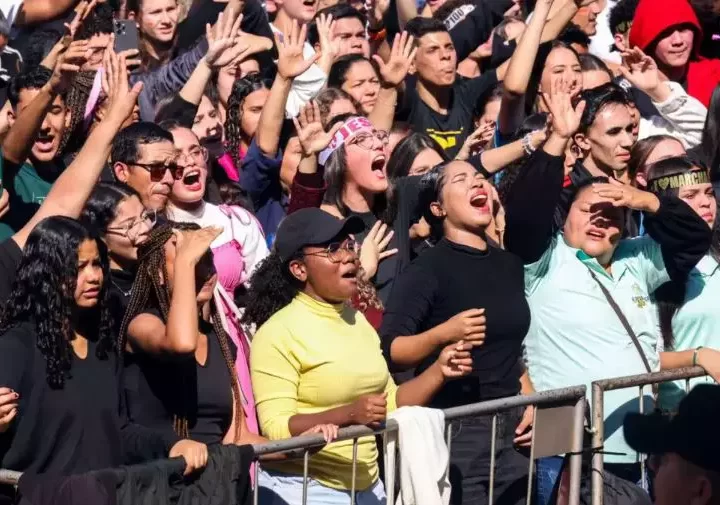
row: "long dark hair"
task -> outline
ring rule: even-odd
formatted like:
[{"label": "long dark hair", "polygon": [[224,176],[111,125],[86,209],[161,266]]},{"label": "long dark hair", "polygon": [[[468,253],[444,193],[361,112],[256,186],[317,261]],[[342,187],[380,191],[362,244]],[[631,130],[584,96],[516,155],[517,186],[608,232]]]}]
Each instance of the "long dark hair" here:
[{"label": "long dark hair", "polygon": [[[667,351],[673,348],[675,340],[672,328],[672,319],[685,301],[686,293],[686,283],[684,279],[679,281],[673,280],[664,284],[657,289],[654,294],[657,304],[661,334]],[[673,174],[682,174],[695,171],[704,171],[709,173],[708,169],[701,161],[685,156],[662,159],[649,166],[647,172],[647,181]],[[717,222],[713,226],[713,234],[709,254],[720,264],[720,229]],[[649,190],[660,196],[679,196],[679,189],[668,188],[661,190],[649,183]]]},{"label": "long dark hair", "polygon": [[675,137],[664,134],[659,135],[655,135],[638,140],[632,147],[631,152],[630,159],[628,163],[628,174],[632,182],[640,170],[645,168],[647,160],[658,145],[665,141],[681,142]]},{"label": "long dark hair", "polygon": [[394,180],[398,178],[407,176],[412,165],[415,159],[420,153],[426,149],[433,149],[444,161],[448,160],[447,154],[432,137],[424,133],[412,133],[397,144],[390,157],[387,164],[387,175],[390,180]]},{"label": "long dark hair", "polygon": [[526,116],[536,112],[536,103],[539,93],[539,87],[544,67],[549,56],[553,50],[561,48],[569,50],[577,57],[579,62],[579,56],[576,50],[569,45],[559,40],[556,40],[549,44],[541,44],[538,51],[533,67],[527,89],[525,101]]},{"label": "long dark hair", "polygon": [[77,283],[78,267],[78,248],[86,240],[95,241],[98,247],[104,279],[96,308],[82,315],[83,328],[95,329],[98,343],[95,353],[99,359],[106,359],[113,348],[112,327],[108,295],[109,264],[104,244],[92,231],[76,220],[66,217],[56,216],[43,219],[29,235],[9,299],[4,306],[0,318],[0,336],[23,321],[35,323],[37,347],[46,360],[46,379],[51,388],[61,389],[70,376],[73,354],[70,343],[73,336],[73,321],[77,320],[77,307],[74,295]]},{"label": "long dark hair", "polygon": [[379,76],[379,71],[376,63],[360,54],[348,54],[339,58],[334,62],[329,71],[327,84],[328,88],[341,88],[347,79],[347,74],[355,63],[365,62],[369,63],[372,67],[376,75]]},{"label": "long dark hair", "polygon": [[[170,283],[162,281],[168,279],[164,246],[173,235],[173,230],[196,230],[200,228],[197,224],[167,222],[153,229],[146,241],[138,249],[138,271],[132,289],[132,294],[118,336],[117,346],[122,357],[127,341],[127,330],[132,320],[146,308],[158,308],[163,322],[167,323],[171,300]],[[241,398],[238,383],[235,377],[234,358],[230,347],[229,338],[223,327],[217,306],[212,300],[210,303],[213,328],[217,336],[231,379],[231,387],[235,411],[239,417],[242,411]],[[181,412],[174,412],[173,427],[178,437],[189,438],[189,417],[186,406],[180,406]],[[235,440],[239,439],[242,424],[237,422],[235,428]],[[208,251],[211,260],[212,252]]]},{"label": "long dark hair", "polygon": [[272,84],[268,79],[264,78],[259,74],[249,74],[243,78],[235,80],[230,94],[228,98],[226,118],[224,128],[228,150],[236,167],[239,169],[241,165],[240,152],[241,141],[243,133],[241,129],[242,111],[244,100],[253,92],[262,89],[270,89]]},{"label": "long dark hair", "polygon": [[135,196],[142,202],[140,195],[135,189],[124,183],[118,182],[100,182],[94,188],[83,209],[80,219],[83,223],[101,234],[105,234],[108,226],[115,219],[119,205],[130,197]]}]

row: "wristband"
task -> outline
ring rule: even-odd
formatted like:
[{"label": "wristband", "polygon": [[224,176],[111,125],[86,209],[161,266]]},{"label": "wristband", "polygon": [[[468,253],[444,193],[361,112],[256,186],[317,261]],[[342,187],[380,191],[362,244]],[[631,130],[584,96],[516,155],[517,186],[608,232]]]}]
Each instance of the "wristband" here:
[{"label": "wristband", "polygon": [[692,366],[694,367],[698,365],[697,362],[697,360],[699,352],[703,347],[704,346],[698,346],[694,351],[692,361]]}]

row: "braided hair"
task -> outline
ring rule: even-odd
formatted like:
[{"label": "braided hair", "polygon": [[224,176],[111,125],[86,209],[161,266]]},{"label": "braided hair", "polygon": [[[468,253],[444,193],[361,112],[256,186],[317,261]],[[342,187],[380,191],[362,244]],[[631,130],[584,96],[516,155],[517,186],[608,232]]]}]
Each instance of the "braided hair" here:
[{"label": "braided hair", "polygon": [[242,131],[241,125],[242,117],[242,110],[245,99],[253,92],[262,89],[270,89],[271,85],[270,81],[264,78],[259,74],[249,74],[243,78],[235,80],[230,94],[228,98],[226,119],[224,128],[228,150],[236,167],[239,168],[241,165],[240,152],[241,140],[243,136],[247,136],[247,133]]},{"label": "braided hair", "polygon": [[65,99],[67,109],[70,116],[70,125],[65,130],[59,146],[59,152],[76,152],[81,148],[86,139],[84,132],[84,118],[86,106],[94,83],[96,73],[95,69],[90,71],[82,71],[77,74],[73,80],[72,86],[68,92]]},{"label": "braided hair", "polygon": [[[163,322],[167,323],[171,300],[170,283],[162,281],[168,279],[164,245],[173,237],[173,230],[196,230],[200,228],[196,223],[187,223],[167,222],[154,228],[147,239],[138,249],[138,266],[137,275],[133,284],[132,293],[119,333],[117,346],[123,355],[127,342],[127,332],[130,322],[145,309],[156,303],[159,309]],[[231,378],[231,387],[235,412],[240,416],[242,411],[240,390],[235,375],[234,358],[230,347],[229,338],[223,326],[216,304],[212,301],[210,302],[212,325],[216,335]],[[173,428],[177,435],[184,438],[189,438],[189,420],[186,406],[181,406],[181,412],[174,412]],[[240,439],[241,423],[237,422],[235,428],[235,440]],[[207,251],[208,258],[212,263],[212,253]]]},{"label": "braided hair", "polygon": [[36,334],[36,345],[46,361],[46,379],[52,389],[62,389],[70,375],[73,354],[70,342],[74,335],[72,322],[77,314],[77,305],[74,297],[78,273],[78,248],[86,240],[94,241],[98,247],[104,282],[101,287],[97,307],[86,312],[79,318],[84,328],[95,329],[97,337],[96,356],[104,360],[113,349],[112,322],[109,307],[109,263],[104,243],[89,229],[74,219],[58,216],[43,219],[29,235],[10,295],[0,314],[0,336],[21,323],[34,323]]}]

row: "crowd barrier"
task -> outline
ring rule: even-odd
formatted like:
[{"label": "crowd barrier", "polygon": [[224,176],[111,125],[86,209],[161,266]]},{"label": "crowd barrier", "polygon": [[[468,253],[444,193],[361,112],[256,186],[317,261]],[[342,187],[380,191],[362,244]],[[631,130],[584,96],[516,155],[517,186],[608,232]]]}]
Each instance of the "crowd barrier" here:
[{"label": "crowd barrier", "polygon": [[[686,393],[689,389],[689,383],[690,379],[707,375],[702,367],[691,367],[636,375],[613,378],[592,382],[592,448],[593,452],[592,461],[592,505],[603,505],[603,471],[604,465],[602,449],[604,441],[604,392],[635,387],[639,388],[638,400],[640,414],[645,412],[644,388],[649,385],[685,379]],[[641,456],[640,460],[643,483],[646,477],[645,466],[645,458]]]},{"label": "crowd barrier", "polygon": [[[535,406],[534,425],[530,454],[527,494],[529,505],[532,493],[534,459],[562,453],[572,453],[569,471],[569,505],[579,505],[581,459],[586,401],[586,386],[577,386],[528,395],[511,397],[451,408],[444,410],[446,422],[446,440],[450,451],[452,442],[452,421],[473,417],[493,416],[491,449],[489,503],[493,504],[493,491],[495,476],[495,451],[498,414],[520,407]],[[307,505],[308,470],[311,451],[326,444],[321,435],[311,435],[266,443],[254,446],[255,458],[271,453],[300,451],[304,461],[303,505]],[[337,441],[353,440],[353,462],[351,504],[355,504],[355,484],[357,457],[357,444],[360,437],[382,435],[384,447],[387,451],[387,434],[398,430],[395,420],[389,419],[382,428],[374,429],[364,426],[354,426],[340,429]],[[22,473],[0,469],[0,484],[16,485]],[[395,503],[395,475],[385,475],[387,504]],[[258,505],[258,486],[254,487],[253,504]],[[259,462],[255,467],[255,483],[258,481]],[[539,442],[538,433],[543,433]]]}]

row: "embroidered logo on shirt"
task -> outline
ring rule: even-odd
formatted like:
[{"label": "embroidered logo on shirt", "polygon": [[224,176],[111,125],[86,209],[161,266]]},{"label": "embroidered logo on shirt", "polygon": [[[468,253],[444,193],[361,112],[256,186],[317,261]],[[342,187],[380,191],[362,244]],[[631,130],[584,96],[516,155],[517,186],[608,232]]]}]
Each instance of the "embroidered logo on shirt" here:
[{"label": "embroidered logo on shirt", "polygon": [[649,301],[649,297],[644,295],[640,287],[636,282],[631,287],[635,295],[631,299],[636,305],[638,308],[643,309],[647,306]]},{"label": "embroidered logo on shirt", "polygon": [[445,150],[455,147],[458,143],[458,135],[462,135],[464,128],[459,129],[461,130],[449,131],[439,131],[432,129],[428,129],[426,130],[429,136],[431,137]]}]

